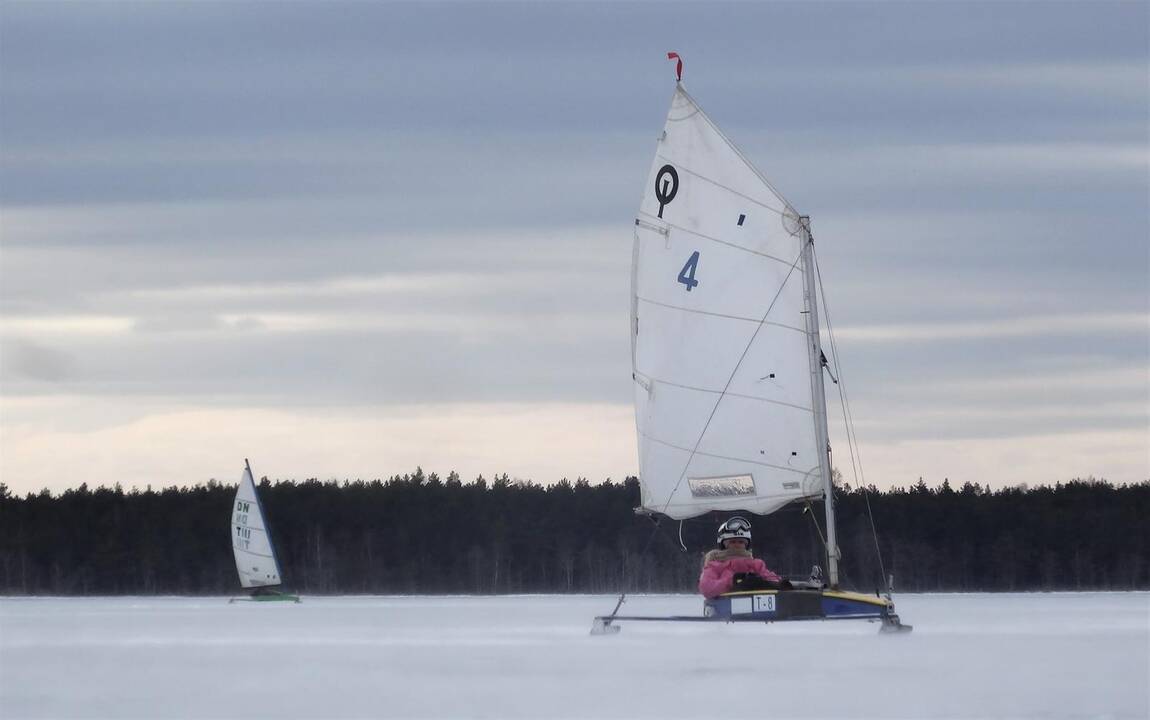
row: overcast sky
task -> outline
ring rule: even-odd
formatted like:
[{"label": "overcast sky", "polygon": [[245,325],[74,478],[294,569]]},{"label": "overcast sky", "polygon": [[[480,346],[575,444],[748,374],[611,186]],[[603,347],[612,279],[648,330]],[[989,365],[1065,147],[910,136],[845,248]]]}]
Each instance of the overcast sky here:
[{"label": "overcast sky", "polygon": [[[612,4],[26,3],[8,0],[0,11],[0,472],[16,492],[99,484],[162,485],[238,479],[246,456],[259,476],[375,479],[415,469],[535,479],[624,477],[637,471],[628,338],[629,274],[633,220],[675,81],[667,50],[683,54],[686,87],[784,195],[811,219],[867,480],[881,487],[915,482],[1052,483],[1089,475],[1126,483],[1150,479],[1149,3],[1140,2]],[[837,463],[851,479],[841,432],[832,427]]]}]

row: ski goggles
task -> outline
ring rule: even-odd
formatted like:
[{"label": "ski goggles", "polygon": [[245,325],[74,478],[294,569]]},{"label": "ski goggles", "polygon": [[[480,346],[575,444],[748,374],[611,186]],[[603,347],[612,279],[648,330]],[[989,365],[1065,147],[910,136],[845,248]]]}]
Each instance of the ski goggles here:
[{"label": "ski goggles", "polygon": [[729,532],[749,532],[751,529],[751,524],[745,519],[741,517],[732,517],[723,526],[723,530]]}]

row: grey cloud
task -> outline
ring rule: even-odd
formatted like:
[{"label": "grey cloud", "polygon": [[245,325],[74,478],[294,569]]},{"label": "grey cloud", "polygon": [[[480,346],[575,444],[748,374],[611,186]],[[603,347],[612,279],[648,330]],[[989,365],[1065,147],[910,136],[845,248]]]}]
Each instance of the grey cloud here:
[{"label": "grey cloud", "polygon": [[61,349],[25,340],[13,341],[8,339],[0,346],[2,357],[0,373],[15,382],[4,382],[6,394],[15,389],[12,385],[23,385],[43,389],[46,382],[52,390],[57,389],[59,383],[69,380],[76,372],[76,364],[73,355]]},{"label": "grey cloud", "polygon": [[[82,375],[69,381],[69,392],[85,395],[126,395],[183,396],[211,403],[250,403],[254,397],[264,406],[323,404],[362,405],[400,403],[626,400],[631,378],[620,371],[629,360],[624,318],[620,333],[584,333],[578,337],[563,337],[547,330],[547,318],[518,318],[518,332],[479,333],[472,335],[409,331],[382,334],[362,331],[264,334],[257,331],[206,334],[166,333],[84,342]],[[12,396],[41,393],[45,389],[3,367],[5,392]]]},{"label": "grey cloud", "polygon": [[[0,298],[9,312],[73,312],[78,306],[88,312],[135,313],[145,306],[176,308],[182,300],[162,292],[208,287],[197,295],[195,308],[229,312],[321,307],[332,301],[306,289],[349,277],[465,274],[473,279],[464,287],[439,287],[413,297],[432,307],[478,290],[488,304],[511,308],[547,303],[575,309],[612,302],[626,308],[630,230],[614,233],[597,227],[584,230],[545,228],[477,234],[460,233],[329,237],[320,242],[309,237],[251,238],[233,243],[186,241],[161,245],[142,243],[72,249],[66,252],[38,247],[17,247],[5,250]],[[180,233],[184,225],[194,225],[195,210],[164,213],[153,225],[130,208],[112,225],[143,234]],[[273,297],[249,297],[247,305],[234,305],[234,296],[213,297],[210,288],[224,285],[236,288],[269,286],[285,288]],[[226,228],[228,209],[202,213],[201,222]],[[387,307],[366,293],[352,293],[362,310]],[[289,283],[303,283],[298,298],[291,293]],[[76,219],[79,234],[84,232],[81,212]],[[159,291],[133,298],[132,291]],[[403,292],[383,296],[403,299]],[[131,228],[134,216],[142,228]]]}]

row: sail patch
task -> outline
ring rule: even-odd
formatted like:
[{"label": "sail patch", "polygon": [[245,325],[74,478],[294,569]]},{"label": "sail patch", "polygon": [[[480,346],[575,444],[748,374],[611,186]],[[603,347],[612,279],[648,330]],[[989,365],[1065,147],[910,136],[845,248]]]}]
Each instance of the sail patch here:
[{"label": "sail patch", "polygon": [[710,477],[688,478],[688,482],[692,495],[697,498],[744,496],[752,496],[756,494],[753,476],[745,473],[745,475]]}]

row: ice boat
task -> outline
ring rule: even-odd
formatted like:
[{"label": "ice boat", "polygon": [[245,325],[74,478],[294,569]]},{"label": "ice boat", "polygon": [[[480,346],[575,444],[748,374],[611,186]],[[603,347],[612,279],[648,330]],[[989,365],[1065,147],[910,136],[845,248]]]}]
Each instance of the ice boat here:
[{"label": "ice boat", "polygon": [[259,498],[250,465],[245,458],[245,470],[237,488],[232,507],[231,533],[233,552],[241,586],[251,594],[246,598],[232,598],[230,602],[241,600],[262,601],[289,601],[300,602],[299,596],[282,590],[282,577],[267,522]]},{"label": "ice boat", "polygon": [[634,229],[630,331],[634,395],[640,462],[641,507],[637,511],[680,520],[719,510],[767,515],[791,503],[824,500],[827,577],[796,583],[793,589],[737,591],[705,602],[701,616],[650,617],[618,615],[625,594],[610,615],[596,617],[593,633],[616,632],[618,623],[633,620],[766,622],[800,620],[863,619],[881,622],[883,630],[904,631],[888,589],[885,595],[852,593],[840,587],[824,382],[828,364],[821,347],[815,259],[809,218],[799,213],[733,145],[682,86],[680,60],[675,90],[649,173]]},{"label": "ice boat", "polygon": [[618,615],[620,603],[612,614],[595,618],[591,634],[606,634],[620,631],[620,622],[635,621],[682,622],[766,622],[825,620],[867,620],[880,623],[881,632],[909,632],[913,627],[901,623],[890,597],[838,590],[823,586],[799,585],[790,589],[768,589],[729,592],[714,599],[704,599],[702,615],[663,616]]}]

